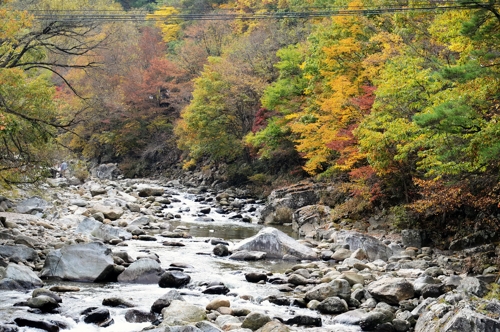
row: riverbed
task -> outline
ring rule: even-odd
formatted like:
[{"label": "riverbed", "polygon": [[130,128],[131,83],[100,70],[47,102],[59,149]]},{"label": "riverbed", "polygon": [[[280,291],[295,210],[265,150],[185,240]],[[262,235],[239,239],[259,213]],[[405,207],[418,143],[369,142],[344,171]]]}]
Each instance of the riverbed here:
[{"label": "riverbed", "polygon": [[[209,241],[214,238],[226,241],[231,245],[256,234],[263,226],[257,223],[259,204],[253,204],[253,212],[249,215],[252,222],[243,222],[230,219],[231,215],[218,213],[213,210],[201,216],[196,211],[207,206],[207,202],[198,202],[197,196],[180,191],[170,191],[171,196],[175,198],[172,203],[165,207],[161,212],[175,214],[181,218],[169,221],[173,229],[182,229],[190,234],[192,238],[172,239],[161,238],[159,229],[150,229],[149,234],[157,236],[157,241],[128,240],[113,248],[113,251],[125,250],[133,257],[146,253],[155,253],[159,258],[162,268],[167,269],[173,264],[183,266],[184,272],[191,276],[191,282],[185,287],[178,290],[186,301],[205,307],[213,298],[224,297],[230,300],[232,308],[243,308],[262,312],[272,317],[289,318],[298,313],[302,313],[312,316],[318,316],[316,311],[296,307],[278,306],[266,300],[268,296],[294,295],[281,293],[276,286],[268,283],[250,283],[245,280],[245,272],[263,272],[277,277],[298,262],[278,260],[264,260],[252,262],[231,260],[226,257],[219,257],[212,254],[213,246]],[[32,292],[3,291],[0,293],[2,298],[0,305],[0,322],[8,322],[17,317],[58,321],[63,322],[69,327],[68,331],[102,331],[117,332],[140,331],[152,323],[129,323],[124,319],[127,309],[119,308],[108,308],[115,323],[105,328],[87,324],[81,321],[81,312],[90,307],[101,307],[104,298],[118,297],[134,304],[136,309],[148,312],[153,302],[168,291],[156,285],[113,283],[83,283],[52,281],[47,281],[45,287],[49,288],[56,285],[77,286],[81,291],[75,292],[61,293],[62,302],[59,313],[41,315],[28,312],[28,307],[13,305],[27,300]],[[203,286],[209,283],[222,283],[231,291],[226,295],[208,295],[202,293]],[[184,246],[163,246],[164,240],[174,240]],[[295,237],[289,226],[281,226],[281,230]],[[36,331],[32,328],[21,328],[20,331]],[[328,317],[323,317],[323,324],[328,326]],[[357,331],[347,327],[342,331]]]}]

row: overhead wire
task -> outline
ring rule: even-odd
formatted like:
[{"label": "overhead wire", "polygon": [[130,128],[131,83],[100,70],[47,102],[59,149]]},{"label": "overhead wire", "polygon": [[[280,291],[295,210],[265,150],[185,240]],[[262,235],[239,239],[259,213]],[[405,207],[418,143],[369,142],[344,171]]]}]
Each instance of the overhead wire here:
[{"label": "overhead wire", "polygon": [[[228,10],[206,13],[174,13],[166,15],[164,14],[141,12],[129,12],[117,10],[94,10],[90,9],[74,10],[26,10],[30,13],[38,20],[65,21],[63,22],[78,21],[102,21],[106,22],[119,21],[158,21],[171,22],[201,20],[235,20],[239,19],[250,20],[275,19],[304,19],[336,16],[371,15],[390,13],[418,11],[422,12],[431,11],[466,10],[476,9],[488,7],[495,7],[500,5],[499,0],[489,1],[467,1],[451,0],[429,1],[411,2],[411,5],[402,5],[401,2],[410,3],[407,1],[389,0],[387,5],[350,7],[349,8],[336,6],[312,7],[307,7],[310,10],[292,11],[268,11],[262,12],[259,10],[248,13],[228,12]],[[321,9],[319,10],[311,10],[311,8]]]}]

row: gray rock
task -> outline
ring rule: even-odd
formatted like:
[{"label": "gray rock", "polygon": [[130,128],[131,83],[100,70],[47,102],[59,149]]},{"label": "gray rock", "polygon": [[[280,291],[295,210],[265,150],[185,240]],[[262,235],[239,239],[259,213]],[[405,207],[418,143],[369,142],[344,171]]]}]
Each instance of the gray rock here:
[{"label": "gray rock", "polygon": [[121,298],[116,297],[113,297],[109,298],[104,298],[101,305],[113,307],[130,308],[135,306],[135,305]]},{"label": "gray rock", "polygon": [[301,236],[308,236],[312,237],[316,236],[318,228],[319,228],[329,220],[331,211],[330,207],[323,205],[308,205],[300,208],[294,211],[292,217],[292,229]]},{"label": "gray rock", "polygon": [[317,256],[316,252],[310,248],[304,245],[282,232],[272,227],[267,227],[259,231],[259,233],[252,237],[242,241],[236,245],[233,251],[237,251],[244,250],[265,252],[268,258],[277,258],[281,259],[285,255],[292,255],[298,257],[299,259],[316,260]]},{"label": "gray rock", "polygon": [[348,306],[345,300],[341,299],[338,297],[329,297],[319,303],[317,307],[317,310],[325,314],[340,314],[345,312],[348,311]]},{"label": "gray rock", "polygon": [[44,212],[49,206],[48,202],[39,197],[35,196],[17,203],[16,209],[18,213],[27,214],[32,214],[35,212]]},{"label": "gray rock", "polygon": [[164,191],[166,190],[162,187],[155,186],[146,184],[142,184],[137,186],[138,193],[140,197],[159,196],[163,195]]},{"label": "gray rock", "polygon": [[74,232],[77,234],[81,234],[90,235],[94,237],[103,241],[108,242],[114,239],[118,239],[128,240],[132,238],[132,234],[122,229],[111,226],[112,225],[103,224],[93,218],[84,218],[79,224]]},{"label": "gray rock", "polygon": [[213,249],[213,254],[220,257],[228,256],[230,254],[229,249],[226,245],[222,244],[217,244]]},{"label": "gray rock", "polygon": [[38,329],[50,332],[58,332],[60,331],[60,327],[54,322],[50,322],[37,320],[19,317],[14,319],[14,322],[20,327],[26,327]]},{"label": "gray rock", "polygon": [[40,273],[41,278],[52,278],[73,281],[90,282],[94,282],[107,280],[114,271],[112,253],[110,249],[100,242],[92,242],[94,243],[72,245],[63,247],[63,248],[51,251],[47,256],[43,268]]},{"label": "gray rock", "polygon": [[386,245],[380,241],[375,238],[368,235],[362,234],[357,232],[349,231],[339,231],[332,234],[332,237],[337,244],[345,244],[349,245],[349,249],[352,251],[359,249],[363,249],[365,252],[369,260],[372,261],[379,259],[386,261],[393,255],[392,250]]},{"label": "gray rock", "polygon": [[323,283],[318,285],[314,287],[305,294],[306,301],[316,300],[321,302],[327,298],[332,297],[340,297],[344,299],[348,299],[351,293],[351,289],[349,283],[345,280],[340,279],[336,279],[329,283]]},{"label": "gray rock", "polygon": [[369,284],[366,288],[369,293],[376,299],[390,304],[399,304],[400,301],[412,298],[414,297],[414,289],[412,284],[403,278],[395,278],[389,277],[387,278],[380,279]]},{"label": "gray rock", "polygon": [[206,313],[204,308],[182,301],[177,300],[173,300],[170,306],[163,308],[162,312],[163,320],[160,326],[165,326],[186,325],[190,323],[195,323],[206,320]]},{"label": "gray rock", "polygon": [[469,294],[475,295],[479,297],[481,297],[485,296],[488,292],[488,288],[486,283],[474,277],[467,277],[463,279],[462,280],[458,289],[463,291]]},{"label": "gray rock", "polygon": [[351,257],[352,253],[354,253],[350,250],[345,248],[340,248],[336,250],[335,251],[331,258],[338,261],[342,261],[350,257]]},{"label": "gray rock", "polygon": [[188,284],[190,282],[191,278],[189,275],[183,272],[179,271],[167,271],[162,274],[158,283],[161,288],[178,288]]},{"label": "gray rock", "polygon": [[111,220],[116,220],[118,219],[124,214],[124,210],[120,207],[116,206],[112,206],[100,204],[95,204],[87,211],[92,214],[101,213],[103,214],[105,218],[107,218]]},{"label": "gray rock", "polygon": [[235,252],[229,256],[229,259],[235,260],[250,261],[255,261],[264,259],[268,255],[264,252],[260,251],[255,251],[242,250]]},{"label": "gray rock", "polygon": [[126,268],[125,271],[118,276],[118,282],[128,283],[145,284],[155,284],[159,282],[161,276],[164,272],[159,263],[155,260],[147,258],[143,258],[136,261]]},{"label": "gray rock", "polygon": [[9,263],[3,272],[0,269],[0,279],[8,279],[14,281],[24,289],[30,289],[43,286],[42,280],[28,267],[11,263]]},{"label": "gray rock", "polygon": [[154,302],[151,308],[151,312],[156,313],[161,313],[162,309],[170,305],[172,301],[176,300],[180,301],[184,301],[184,299],[181,295],[177,290],[171,290],[165,294]]},{"label": "gray rock", "polygon": [[388,317],[381,312],[375,310],[368,312],[362,309],[358,309],[346,312],[337,316],[332,321],[337,324],[351,325],[355,325],[359,326],[364,330],[371,330],[378,325],[383,323],[387,321]]},{"label": "gray rock", "polygon": [[401,234],[403,246],[408,247],[412,247],[421,248],[422,246],[422,239],[421,230],[415,229],[405,229],[401,231]]},{"label": "gray rock", "polygon": [[97,177],[99,179],[104,179],[111,180],[120,176],[121,172],[117,166],[118,165],[113,163],[110,163],[106,164],[102,164],[90,170],[93,177]]},{"label": "gray rock", "polygon": [[28,261],[34,261],[38,259],[38,256],[35,250],[24,245],[18,245],[13,246],[9,245],[0,245],[0,257],[7,258],[11,261],[15,262]]},{"label": "gray rock", "polygon": [[422,313],[417,321],[415,328],[415,332],[425,332],[429,331],[450,332],[460,331],[475,332],[496,332],[500,330],[500,321],[477,311],[470,305],[462,305],[458,308],[447,304],[434,301],[423,314]]},{"label": "gray rock", "polygon": [[59,303],[53,298],[49,296],[45,295],[42,295],[28,299],[27,304],[30,308],[33,308],[38,309],[45,313],[50,312],[59,307]]},{"label": "gray rock", "polygon": [[130,323],[139,323],[150,322],[155,321],[156,317],[154,313],[142,311],[137,309],[129,309],[125,314],[125,320]]},{"label": "gray rock", "polygon": [[263,326],[267,323],[271,321],[270,317],[264,314],[257,312],[253,312],[248,315],[247,315],[242,323],[241,328],[247,328],[253,331],[257,330]]},{"label": "gray rock", "polygon": [[261,220],[265,223],[270,223],[273,219],[273,215],[279,207],[283,207],[291,209],[292,211],[305,206],[317,204],[319,200],[318,189],[325,187],[321,184],[307,183],[304,182],[287,187],[274,190],[268,197],[268,202],[261,212]]}]

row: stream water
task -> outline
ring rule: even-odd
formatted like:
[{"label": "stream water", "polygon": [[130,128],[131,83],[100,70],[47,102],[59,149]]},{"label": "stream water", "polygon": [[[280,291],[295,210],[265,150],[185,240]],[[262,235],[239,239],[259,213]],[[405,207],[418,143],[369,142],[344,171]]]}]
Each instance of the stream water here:
[{"label": "stream water", "polygon": [[[112,248],[115,250],[126,250],[133,258],[146,251],[153,252],[158,255],[163,268],[167,268],[173,263],[181,263],[190,266],[183,271],[191,276],[191,282],[186,288],[178,289],[186,301],[204,306],[221,295],[207,295],[202,293],[202,283],[213,282],[222,282],[231,290],[227,296],[233,308],[244,308],[267,313],[270,317],[280,317],[286,319],[301,312],[310,316],[316,316],[317,312],[301,308],[278,306],[270,303],[264,299],[271,295],[286,295],[278,291],[274,285],[249,283],[245,279],[244,273],[251,271],[268,271],[278,275],[297,263],[278,260],[268,260],[252,262],[235,261],[212,255],[213,246],[207,241],[211,238],[220,238],[232,243],[256,234],[263,227],[255,223],[246,223],[230,220],[227,216],[212,212],[205,216],[214,220],[210,222],[199,222],[194,212],[205,204],[196,203],[193,195],[177,192],[175,196],[177,200],[166,209],[174,213],[184,212],[180,222],[173,222],[174,227],[181,226],[187,228],[193,237],[189,239],[167,239],[182,242],[185,246],[174,247],[161,245],[166,240],[159,235],[157,242],[131,240],[126,242],[128,246]],[[161,288],[156,284],[152,285],[113,283],[100,284],[96,283],[46,282],[46,288],[56,285],[72,285],[80,288],[80,292],[64,293],[60,294],[63,300],[59,314],[47,314],[43,316],[29,313],[26,307],[13,307],[14,303],[24,301],[31,297],[31,292],[4,291],[0,292],[0,322],[8,322],[17,317],[61,321],[69,326],[69,331],[99,331],[116,332],[139,331],[151,323],[127,323],[124,317],[128,309],[116,308],[108,308],[115,323],[107,328],[101,328],[80,322],[80,312],[89,307],[102,307],[103,298],[119,297],[135,304],[138,310],[149,311],[153,302],[170,290]],[[329,317],[323,317],[323,324],[328,326]],[[250,296],[252,300],[241,300],[242,295]],[[344,326],[341,331],[357,331]],[[20,331],[36,331],[32,328]],[[285,228],[281,229],[290,233],[290,229]],[[340,330],[327,328],[327,331]]]}]

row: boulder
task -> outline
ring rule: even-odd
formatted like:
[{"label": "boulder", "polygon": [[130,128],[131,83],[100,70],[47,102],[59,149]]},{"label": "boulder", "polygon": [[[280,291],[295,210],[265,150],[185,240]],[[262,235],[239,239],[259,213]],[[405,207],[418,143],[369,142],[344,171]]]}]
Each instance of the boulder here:
[{"label": "boulder", "polygon": [[229,256],[229,259],[235,260],[250,261],[254,261],[261,260],[266,258],[266,254],[265,252],[257,251],[252,251],[243,250],[235,252],[233,254]]},{"label": "boulder", "polygon": [[106,219],[115,220],[119,219],[124,213],[124,210],[120,207],[116,206],[112,206],[100,204],[95,204],[87,211],[91,214],[102,213]]},{"label": "boulder", "polygon": [[317,307],[317,310],[325,314],[340,314],[345,312],[348,311],[348,306],[345,300],[341,299],[338,297],[329,297],[319,303]]},{"label": "boulder", "polygon": [[43,213],[49,206],[48,202],[39,197],[35,196],[17,203],[16,209],[18,213],[25,214],[34,214],[34,212],[38,212]]},{"label": "boulder", "polygon": [[28,299],[27,304],[30,308],[38,309],[43,312],[46,313],[51,312],[55,309],[59,307],[59,303],[53,298],[49,296],[45,295],[39,295],[39,296]]},{"label": "boulder", "polygon": [[247,315],[242,323],[241,328],[247,328],[253,331],[257,330],[263,326],[267,323],[271,321],[270,317],[264,314],[257,312],[251,312],[251,313]]},{"label": "boulder", "polygon": [[130,308],[135,306],[135,305],[121,298],[116,297],[113,297],[109,298],[104,298],[101,305],[113,307]]},{"label": "boulder", "polygon": [[[9,263],[3,272],[0,268],[0,280],[8,279],[13,281],[23,289],[30,289],[43,286],[42,280],[27,266],[19,265],[13,263]],[[2,287],[0,283],[0,290]]]},{"label": "boulder", "polygon": [[214,299],[209,303],[206,305],[206,310],[210,311],[212,310],[216,310],[221,307],[230,307],[230,301],[226,299],[219,298],[215,298],[217,299]]},{"label": "boulder", "polygon": [[377,300],[385,302],[389,304],[399,304],[399,302],[408,299],[413,298],[415,293],[413,285],[410,282],[403,278],[396,278],[389,277],[380,279],[369,284],[366,288],[369,293]]},{"label": "boulder", "polygon": [[40,273],[41,278],[52,278],[71,281],[90,282],[106,281],[114,272],[114,264],[111,250],[103,244],[99,242],[94,242],[86,244],[81,244],[66,246],[60,249],[52,250],[47,256],[43,267]]},{"label": "boulder", "polygon": [[182,301],[177,300],[173,300],[170,305],[162,310],[162,314],[163,320],[160,326],[165,326],[186,325],[192,323],[196,323],[201,321],[206,320],[206,312],[204,308]]},{"label": "boulder", "polygon": [[159,263],[155,260],[148,258],[144,258],[138,260],[133,263],[122,272],[117,278],[118,282],[128,283],[145,284],[155,284],[159,282],[160,278],[164,271]]},{"label": "boulder", "polygon": [[[382,312],[374,310],[369,312],[362,309],[357,309],[355,310],[348,311],[337,316],[333,319],[333,323],[338,324],[359,326],[363,331],[370,331],[375,328],[379,325],[387,322],[389,317]],[[434,331],[433,329],[428,331]]]},{"label": "boulder", "polygon": [[165,188],[162,187],[145,184],[141,184],[137,186],[138,194],[141,197],[157,196],[161,196],[165,192]]},{"label": "boulder", "polygon": [[332,297],[340,297],[344,299],[349,299],[351,292],[351,288],[349,284],[346,280],[337,279],[329,283],[323,283],[318,285],[314,287],[310,290],[306,292],[305,296],[305,300],[308,301],[316,300],[321,302],[327,298]]},{"label": "boulder", "polygon": [[282,258],[286,255],[292,255],[300,259],[309,260],[317,260],[317,253],[312,249],[304,245],[282,232],[272,227],[266,227],[259,231],[259,233],[252,237],[244,240],[237,244],[233,250],[234,251],[244,250],[265,252],[267,258]]},{"label": "boulder", "polygon": [[114,239],[119,239],[128,240],[132,238],[132,234],[124,230],[110,225],[104,224],[98,221],[93,218],[84,218],[79,224],[76,229],[74,233],[81,234],[90,235],[105,242],[108,242]]},{"label": "boulder", "polygon": [[161,276],[159,282],[159,286],[162,288],[178,288],[188,284],[190,282],[191,278],[189,275],[180,271],[165,271]]},{"label": "boulder", "polygon": [[60,327],[54,322],[50,322],[37,320],[18,317],[14,319],[14,322],[20,327],[26,327],[38,329],[50,332],[58,332],[60,331]]},{"label": "boulder", "polygon": [[467,277],[463,279],[462,279],[458,289],[463,291],[469,294],[481,297],[485,296],[488,292],[488,288],[487,284],[483,281],[475,277]]},{"label": "boulder", "polygon": [[160,314],[162,310],[170,305],[172,301],[176,300],[180,301],[184,301],[184,300],[180,293],[176,290],[171,290],[165,294],[161,297],[155,301],[151,307],[151,312]]},{"label": "boulder", "polygon": [[113,322],[112,318],[111,318],[109,310],[105,308],[90,308],[90,310],[86,310],[83,315],[84,315],[84,322],[88,324],[93,324],[97,325],[101,327],[106,327],[112,324]]},{"label": "boulder", "polygon": [[7,245],[0,245],[0,258],[7,258],[11,261],[15,262],[26,261],[34,261],[38,259],[38,256],[35,250],[25,245],[20,244],[15,246]]},{"label": "boulder", "polygon": [[363,249],[367,256],[370,261],[374,261],[378,259],[382,260],[387,261],[393,254],[392,250],[386,245],[379,240],[371,236],[352,231],[348,231],[342,230],[332,234],[332,237],[336,244],[345,244],[349,245],[349,249],[352,251],[359,249]]},{"label": "boulder", "polygon": [[142,311],[137,309],[129,309],[125,314],[125,320],[130,323],[139,323],[150,322],[155,321],[156,317],[154,313]]}]

